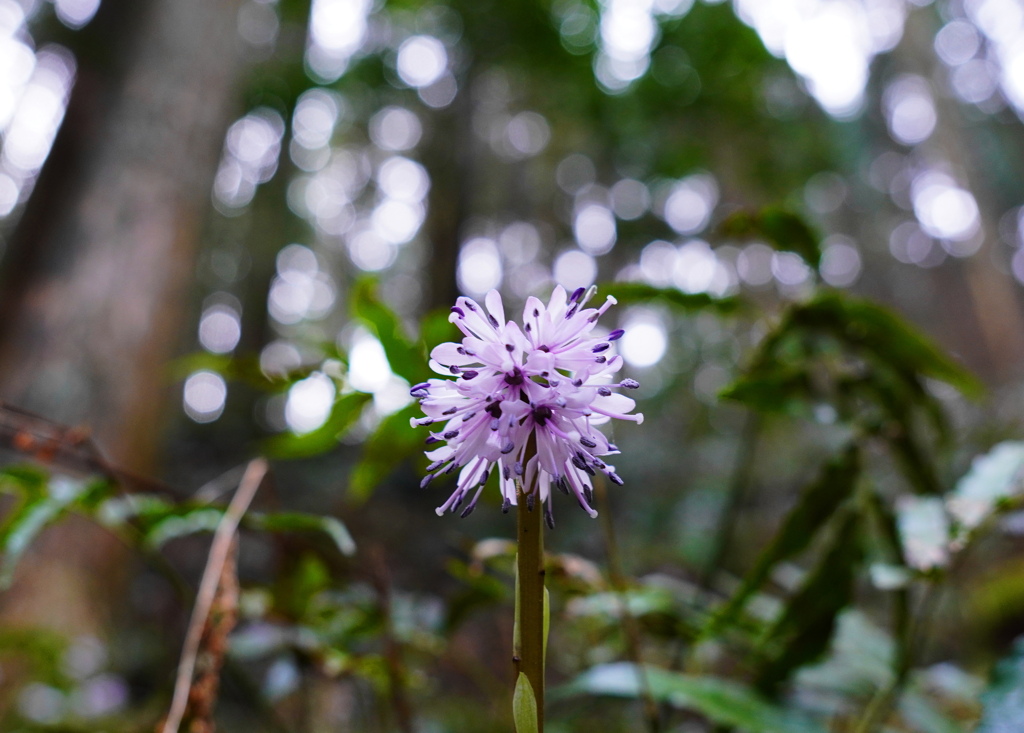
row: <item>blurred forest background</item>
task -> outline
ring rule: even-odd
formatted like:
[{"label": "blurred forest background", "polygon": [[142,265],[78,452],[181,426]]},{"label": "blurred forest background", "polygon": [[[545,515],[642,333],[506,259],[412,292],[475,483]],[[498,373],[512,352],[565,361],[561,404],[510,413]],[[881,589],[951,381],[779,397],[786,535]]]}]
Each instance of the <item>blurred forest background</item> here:
[{"label": "blurred forest background", "polygon": [[7,731],[149,731],[167,711],[194,593],[218,522],[249,458],[268,455],[272,472],[242,526],[236,624],[224,664],[216,718],[222,731],[510,731],[512,519],[498,512],[498,491],[469,519],[434,516],[445,489],[420,490],[423,434],[410,428],[409,386],[425,378],[428,346],[456,338],[445,317],[456,296],[500,289],[514,315],[526,296],[596,283],[620,301],[601,326],[627,329],[618,346],[647,422],[615,431],[623,487],[599,487],[597,521],[555,496],[557,529],[548,534],[553,602],[548,727],[550,731],[926,731],[1023,730],[1024,590],[1021,435],[1024,412],[1024,0],[311,0],[0,0],[0,388],[6,518],[0,526],[0,729]]}]

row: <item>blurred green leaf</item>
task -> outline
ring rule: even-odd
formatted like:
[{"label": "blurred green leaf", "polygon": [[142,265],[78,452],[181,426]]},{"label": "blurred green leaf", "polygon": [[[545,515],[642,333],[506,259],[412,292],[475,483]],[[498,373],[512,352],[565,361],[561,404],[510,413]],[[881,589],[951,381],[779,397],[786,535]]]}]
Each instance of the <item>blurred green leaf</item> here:
[{"label": "blurred green leaf", "polygon": [[[728,726],[751,733],[824,733],[824,729],[805,717],[785,710],[767,701],[751,689],[739,683],[707,676],[690,676],[645,664],[643,668],[646,685],[654,699],[680,709],[699,713],[717,725]],[[571,682],[555,691],[552,697],[561,698],[576,695],[606,695],[638,699],[642,694],[636,666],[631,663],[619,662],[591,668]]]},{"label": "blurred green leaf", "polygon": [[172,540],[202,532],[213,532],[221,521],[224,512],[223,508],[207,506],[176,507],[172,506],[166,514],[159,518],[149,517],[154,520],[143,531],[145,543],[152,549],[157,549]]},{"label": "blurred green leaf", "polygon": [[758,688],[770,693],[783,684],[796,669],[818,659],[827,651],[839,613],[853,602],[855,576],[862,559],[861,518],[859,512],[849,509],[842,518],[823,557],[789,601],[780,615],[764,635],[760,644],[763,653],[767,652],[765,661],[761,664],[757,677]]},{"label": "blurred green leaf", "polygon": [[[137,527],[149,547],[158,548],[171,540],[197,533],[214,531],[223,517],[225,507],[191,502],[172,503],[159,497],[138,494],[112,498],[103,503],[97,512],[97,519],[106,526],[115,527],[130,523]],[[293,512],[267,513],[249,512],[242,517],[241,524],[244,528],[275,533],[318,533],[330,540],[333,546],[345,556],[355,552],[355,545],[345,525],[335,517]]]},{"label": "blurred green leaf", "polygon": [[726,237],[744,239],[755,238],[764,240],[776,250],[794,252],[813,268],[817,268],[821,258],[820,236],[802,217],[794,213],[778,207],[767,207],[757,212],[742,211],[733,214],[725,219],[719,226],[719,234]]},{"label": "blurred green leaf", "polygon": [[339,520],[333,517],[302,513],[286,512],[269,514],[249,513],[243,519],[242,526],[269,532],[306,532],[321,533],[330,539],[339,552],[347,556],[354,555],[356,548],[355,543],[345,525]]},{"label": "blurred green leaf", "polygon": [[990,683],[982,695],[983,715],[974,733],[1016,733],[1024,729],[1024,637],[1019,637],[1014,643],[1010,654],[999,661],[995,667]]},{"label": "blurred green leaf", "polygon": [[538,709],[535,695],[529,680],[524,673],[520,673],[515,687],[513,699],[513,715],[516,733],[536,733],[538,729]]},{"label": "blurred green leaf", "polygon": [[[428,354],[437,345],[446,342],[460,340],[462,335],[455,325],[449,322],[450,310],[435,310],[428,313],[420,320],[420,340],[424,355]],[[428,371],[425,360],[422,368],[424,373]]]},{"label": "blurred green leaf", "polygon": [[815,480],[806,487],[800,499],[784,520],[782,526],[767,549],[762,553],[754,567],[725,607],[713,617],[705,634],[714,633],[724,625],[732,622],[750,597],[767,579],[776,564],[801,552],[808,546],[815,535],[832,517],[852,494],[860,471],[860,455],[857,445],[849,445],[843,453],[829,461]]},{"label": "blurred green leaf", "polygon": [[871,358],[901,371],[911,371],[921,375],[949,383],[968,396],[978,396],[982,390],[981,383],[963,367],[951,359],[928,338],[890,310],[878,304],[836,291],[828,291],[819,295],[809,302],[796,306],[787,317],[796,327],[828,332],[844,343],[864,352]]},{"label": "blurred green leaf", "polygon": [[795,415],[806,413],[813,393],[810,375],[804,367],[785,367],[766,373],[754,373],[740,378],[720,393],[721,398],[739,402],[759,412]]},{"label": "blurred green leaf", "polygon": [[361,392],[353,392],[343,395],[335,400],[328,417],[324,424],[312,431],[304,434],[286,433],[275,436],[265,441],[264,450],[271,457],[288,459],[301,458],[324,453],[337,447],[339,439],[358,421],[366,404],[372,400],[372,395]]},{"label": "blurred green leaf", "polygon": [[409,337],[398,315],[378,297],[376,279],[369,277],[362,277],[353,285],[350,306],[352,315],[364,325],[380,341],[392,371],[412,384],[416,383],[426,366],[425,356]]},{"label": "blurred green leaf", "polygon": [[423,431],[411,428],[410,419],[420,414],[418,404],[414,403],[383,419],[376,429],[364,443],[362,456],[350,475],[349,490],[349,498],[354,502],[361,502],[366,500],[377,486],[386,478],[405,460],[420,453],[426,436]]},{"label": "blurred green leaf", "polygon": [[675,288],[662,288],[639,282],[616,282],[602,285],[599,290],[615,297],[618,303],[622,305],[649,304],[661,304],[685,312],[694,312],[704,310],[711,310],[722,314],[733,313],[739,309],[740,301],[734,297],[716,297],[706,293],[687,293]]},{"label": "blurred green leaf", "polygon": [[6,515],[0,528],[0,588],[10,587],[18,563],[30,545],[43,530],[75,509],[95,503],[97,495],[112,492],[114,487],[104,481],[92,481],[72,479],[61,476],[50,478],[41,492],[37,481],[39,476],[33,472],[22,470],[19,485],[29,489],[18,504]]},{"label": "blurred green leaf", "polygon": [[0,468],[0,484],[5,490],[9,489],[30,496],[44,496],[50,478],[48,473],[40,467],[24,464],[17,464]]},{"label": "blurred green leaf", "polygon": [[503,601],[509,593],[506,584],[491,574],[474,570],[464,562],[452,559],[448,564],[449,572],[465,585],[453,595],[447,605],[443,628],[446,635],[452,634],[475,610],[491,606]]}]

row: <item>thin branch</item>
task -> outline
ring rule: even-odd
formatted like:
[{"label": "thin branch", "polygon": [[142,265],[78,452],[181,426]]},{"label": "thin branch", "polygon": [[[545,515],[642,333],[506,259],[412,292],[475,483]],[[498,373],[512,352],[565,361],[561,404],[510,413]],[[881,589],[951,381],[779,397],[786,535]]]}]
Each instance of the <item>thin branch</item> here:
[{"label": "thin branch", "polygon": [[161,729],[161,733],[178,733],[187,705],[202,634],[214,600],[221,575],[240,521],[251,503],[268,470],[266,459],[258,458],[249,463],[238,489],[216,529],[190,621],[178,669],[171,706],[167,717]]}]

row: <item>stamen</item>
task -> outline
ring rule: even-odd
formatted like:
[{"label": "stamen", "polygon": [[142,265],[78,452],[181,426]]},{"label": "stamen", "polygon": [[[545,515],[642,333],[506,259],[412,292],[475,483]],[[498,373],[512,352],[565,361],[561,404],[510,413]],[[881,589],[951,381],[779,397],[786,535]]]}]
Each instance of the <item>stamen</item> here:
[{"label": "stamen", "polygon": [[592,449],[597,447],[597,443],[594,441],[584,436],[580,436],[579,442],[586,447]]},{"label": "stamen", "polygon": [[459,435],[459,429],[447,431],[443,434],[444,440],[451,440]]},{"label": "stamen", "polygon": [[506,497],[503,501],[502,505],[501,510],[503,514],[507,514],[510,510],[511,504],[510,500]]},{"label": "stamen", "polygon": [[471,380],[478,376],[478,372],[474,370],[468,370],[462,373],[462,378],[466,380]]},{"label": "stamen", "polygon": [[607,473],[609,479],[616,485],[624,485],[624,482],[622,478],[618,476],[618,474],[614,472]]},{"label": "stamen", "polygon": [[610,343],[602,343],[593,347],[592,350],[593,353],[600,353],[610,348]]},{"label": "stamen", "polygon": [[609,341],[614,341],[620,339],[624,334],[624,329],[616,329],[610,333],[607,337]]},{"label": "stamen", "polygon": [[612,395],[611,389],[606,386],[600,386],[597,391],[599,395],[606,397]]},{"label": "stamen", "polygon": [[551,507],[549,505],[545,507],[545,519],[547,527],[551,530],[554,530],[555,526],[553,514]]},{"label": "stamen", "polygon": [[619,386],[623,388],[630,389],[636,389],[640,386],[639,382],[630,378],[622,380]]},{"label": "stamen", "polygon": [[461,318],[465,318],[465,313],[460,307],[456,306],[452,306],[450,310]]}]

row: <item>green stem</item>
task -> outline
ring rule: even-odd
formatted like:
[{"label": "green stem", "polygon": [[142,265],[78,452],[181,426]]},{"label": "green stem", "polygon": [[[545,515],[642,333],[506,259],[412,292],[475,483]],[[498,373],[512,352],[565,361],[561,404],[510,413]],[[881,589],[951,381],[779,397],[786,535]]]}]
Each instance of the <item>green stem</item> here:
[{"label": "green stem", "polygon": [[538,710],[538,731],[542,733],[544,728],[544,580],[545,572],[543,560],[543,506],[537,495],[536,487],[529,487],[531,493],[517,492],[517,538],[518,542],[517,563],[517,636],[513,659],[518,679],[520,673],[524,674],[532,687]]}]

